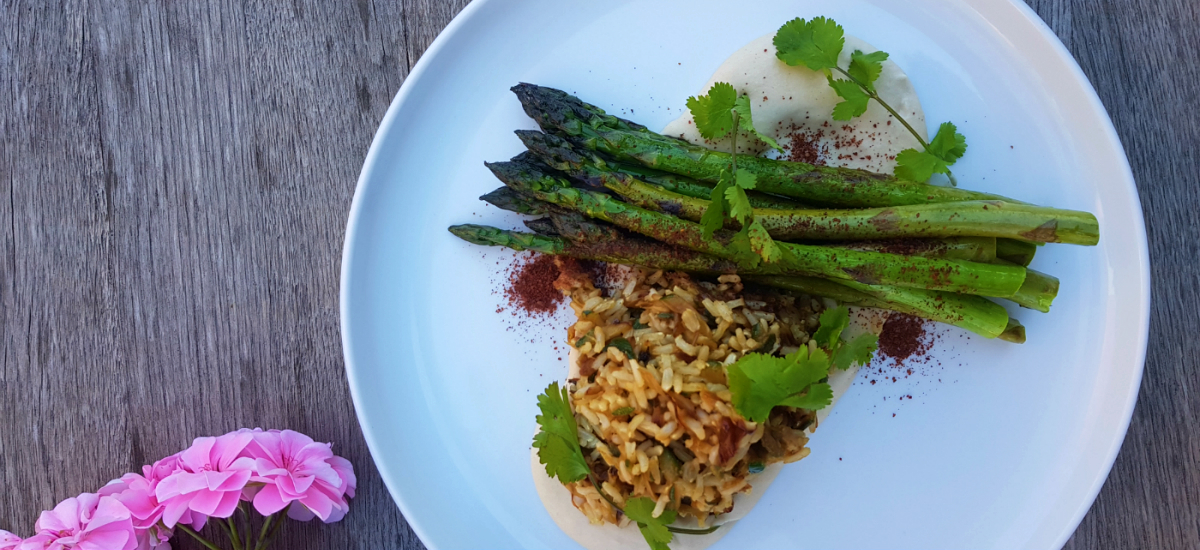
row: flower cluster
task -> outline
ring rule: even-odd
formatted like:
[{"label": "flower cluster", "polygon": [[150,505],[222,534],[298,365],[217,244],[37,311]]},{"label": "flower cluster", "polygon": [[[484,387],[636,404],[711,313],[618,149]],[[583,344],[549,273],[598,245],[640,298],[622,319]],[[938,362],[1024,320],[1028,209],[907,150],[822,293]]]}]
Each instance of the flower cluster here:
[{"label": "flower cluster", "polygon": [[[281,523],[281,514],[303,522],[317,518],[327,523],[338,521],[347,513],[356,488],[356,477],[349,461],[332,453],[330,444],[315,442],[311,437],[292,431],[242,429],[222,436],[197,438],[189,449],[142,468],[142,473],[128,473],[97,491],[64,500],[53,509],[42,513],[35,525],[36,535],[23,539],[0,529],[0,550],[170,550],[169,541],[178,528],[199,539],[207,548],[218,548],[198,534],[210,519],[221,520],[236,549],[264,550]],[[256,539],[246,528],[246,541],[241,541],[232,515],[251,506],[266,519]]]}]

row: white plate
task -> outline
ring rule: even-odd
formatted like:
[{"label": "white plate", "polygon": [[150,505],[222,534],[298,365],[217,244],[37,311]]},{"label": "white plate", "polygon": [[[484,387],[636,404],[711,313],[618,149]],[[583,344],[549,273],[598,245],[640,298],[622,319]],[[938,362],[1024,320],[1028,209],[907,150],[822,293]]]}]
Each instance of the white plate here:
[{"label": "white plate", "polygon": [[1062,278],[1062,290],[1051,314],[1017,311],[1030,336],[1025,346],[984,340],[948,328],[938,352],[943,370],[894,383],[856,384],[812,440],[812,456],[784,470],[761,503],[717,548],[1054,548],[1064,543],[1089,507],[1115,458],[1132,412],[1143,366],[1149,310],[1148,258],[1140,205],[1125,155],[1101,104],[1075,62],[1043,23],[1021,2],[990,0],[817,0],[802,2],[476,0],[441,34],[408,77],[379,128],[358,183],[347,231],[342,278],[342,328],[347,372],[362,427],[383,478],[416,533],[433,548],[576,548],[549,518],[535,494],[527,458],[539,391],[566,371],[553,346],[563,339],[567,318],[510,331],[512,317],[494,312],[502,298],[494,293],[513,254],[463,243],[445,231],[453,223],[482,223],[515,228],[517,220],[475,199],[498,185],[482,161],[506,159],[522,149],[512,130],[533,127],[507,88],[520,81],[560,87],[613,112],[659,128],[671,119],[728,54],[793,17],[827,15],[886,52],[907,71],[917,87],[930,121],[953,120],[969,139],[970,151],[954,169],[962,186],[1043,204],[1094,212],[1103,226],[1099,247],[1046,246],[1033,266]]}]

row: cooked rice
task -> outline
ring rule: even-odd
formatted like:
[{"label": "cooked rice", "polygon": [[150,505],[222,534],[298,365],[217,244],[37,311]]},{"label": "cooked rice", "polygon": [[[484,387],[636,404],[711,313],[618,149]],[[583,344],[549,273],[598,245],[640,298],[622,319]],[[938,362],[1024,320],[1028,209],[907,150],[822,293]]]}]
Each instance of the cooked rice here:
[{"label": "cooked rice", "polygon": [[[694,281],[684,274],[633,269],[628,282],[609,296],[584,279],[566,282],[577,321],[568,331],[568,342],[578,353],[579,377],[569,382],[583,449],[600,488],[618,507],[633,497],[646,497],[656,502],[655,517],[668,507],[704,525],[712,516],[732,512],[734,495],[752,490],[750,466],[795,461],[808,455],[806,430],[815,420],[814,412],[778,407],[764,424],[748,422],[731,407],[725,368],[747,352],[786,354],[809,342],[809,331],[816,328],[821,306],[816,300],[783,296],[745,296],[738,276],[722,275],[716,283]],[[588,479],[568,485],[574,504],[594,523],[626,524]],[[623,353],[620,338],[632,347],[633,359]]]}]

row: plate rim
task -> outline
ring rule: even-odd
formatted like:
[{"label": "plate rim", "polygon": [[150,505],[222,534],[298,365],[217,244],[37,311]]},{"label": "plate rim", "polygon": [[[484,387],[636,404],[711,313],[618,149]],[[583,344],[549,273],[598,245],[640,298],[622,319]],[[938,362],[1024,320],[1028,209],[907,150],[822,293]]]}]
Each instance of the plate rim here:
[{"label": "plate rim", "polygon": [[[411,514],[412,508],[401,495],[390,471],[382,465],[377,451],[380,447],[361,397],[362,373],[355,367],[354,339],[351,327],[350,280],[360,217],[364,204],[364,196],[372,178],[378,158],[383,154],[381,136],[389,130],[411,94],[445,45],[454,39],[465,22],[484,6],[499,0],[472,0],[439,33],[406,76],[375,132],[357,181],[347,221],[339,277],[339,315],[344,367],[355,411],[364,439],[380,477],[410,528],[428,547],[435,548],[422,524]],[[1061,40],[1030,6],[1018,0],[1007,0],[1003,3],[1012,8],[1031,26],[1065,65],[1071,78],[1082,86],[1087,109],[1099,114],[1104,133],[1102,139],[1119,154],[1115,159],[1121,170],[1119,175],[1126,187],[1139,202],[1133,218],[1136,241],[1141,245],[1137,260],[1137,271],[1141,284],[1137,315],[1140,327],[1136,371],[1126,394],[1119,430],[1115,431],[1104,459],[1105,466],[1092,482],[1086,500],[1082,501],[1057,537],[1054,547],[1061,548],[1073,536],[1082,520],[1090,510],[1108,478],[1125,439],[1139,396],[1148,346],[1152,293],[1152,285],[1149,252],[1144,213],[1140,207],[1140,196],[1128,157],[1111,117],[1091,81]],[[983,0],[957,0],[969,6],[977,5]]]}]

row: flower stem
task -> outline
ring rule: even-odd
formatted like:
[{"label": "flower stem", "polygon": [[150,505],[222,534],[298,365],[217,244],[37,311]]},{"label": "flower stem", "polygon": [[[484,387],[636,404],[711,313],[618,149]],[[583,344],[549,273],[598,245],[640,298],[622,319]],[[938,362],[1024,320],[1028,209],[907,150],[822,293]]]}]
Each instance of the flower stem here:
[{"label": "flower stem", "polygon": [[260,531],[260,533],[256,543],[254,546],[254,550],[264,550],[268,537],[268,531],[279,514],[278,512],[267,517],[264,522]]},{"label": "flower stem", "polygon": [[928,149],[929,145],[901,115],[900,115],[874,91],[868,88],[861,82],[852,76],[845,70],[839,67],[835,67],[835,69],[857,85],[872,99],[873,99],[882,106],[890,113],[914,136],[924,149]]},{"label": "flower stem", "polygon": [[232,517],[231,517],[224,520],[228,533],[233,545],[234,550],[243,550],[242,543],[235,523]]},{"label": "flower stem", "polygon": [[181,523],[176,526],[176,527],[191,536],[202,545],[210,550],[221,550],[220,548],[200,535],[195,531],[186,525]]}]

